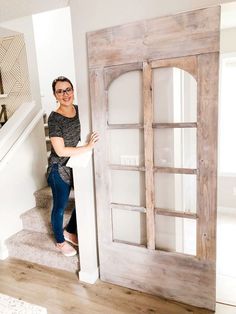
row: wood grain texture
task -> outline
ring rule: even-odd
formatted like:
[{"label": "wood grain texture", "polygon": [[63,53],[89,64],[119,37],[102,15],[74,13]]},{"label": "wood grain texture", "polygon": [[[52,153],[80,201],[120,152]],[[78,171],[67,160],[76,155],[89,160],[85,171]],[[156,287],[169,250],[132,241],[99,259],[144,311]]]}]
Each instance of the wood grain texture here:
[{"label": "wood grain texture", "polygon": [[109,168],[112,170],[121,170],[126,171],[124,170],[129,171],[145,171],[145,167],[141,166],[124,165],[114,164],[109,164]]},{"label": "wood grain texture", "polygon": [[107,127],[109,129],[143,129],[143,124],[108,124]]},{"label": "wood grain texture", "polygon": [[217,197],[217,147],[218,125],[218,83],[219,61],[219,53],[211,53],[199,56],[198,57],[198,62],[199,66],[198,75],[198,118],[197,141],[198,166],[199,172],[197,183],[197,198],[198,202],[197,207],[198,220],[197,237],[197,254],[199,258],[208,260],[215,261],[216,257],[216,219]]},{"label": "wood grain texture", "polygon": [[[154,296],[118,286],[102,282],[99,280],[93,285],[83,283],[78,280],[77,276],[65,271],[58,271],[54,269],[14,259],[8,259],[4,261],[0,261],[0,292],[25,301],[43,306],[47,308],[48,314],[109,314],[125,314],[153,313],[164,314],[209,314],[213,313],[210,311],[175,302],[168,302],[167,300]],[[223,314],[229,314],[226,310]]]},{"label": "wood grain texture", "polygon": [[215,263],[208,261],[200,261],[195,257],[175,253],[152,250],[135,246],[118,243],[114,243],[108,246],[104,244],[102,249],[107,257],[101,265],[101,279],[113,283],[149,293],[158,295],[171,300],[180,300],[193,305],[210,309],[215,306],[215,297],[213,293],[209,293],[209,291],[214,291],[214,279]]},{"label": "wood grain texture", "polygon": [[[212,7],[191,12],[123,25],[89,33],[87,37],[90,74],[90,88],[93,117],[93,126],[100,134],[101,140],[95,151],[96,199],[97,204],[100,270],[101,279],[107,281],[139,290],[213,310],[215,306],[215,241],[216,169],[217,94],[220,8]],[[120,167],[120,165],[107,165],[107,154],[109,143],[107,136],[110,128],[126,128],[134,127],[128,124],[108,126],[107,121],[108,106],[107,91],[111,82],[126,71],[138,70],[140,63],[144,63],[143,72],[144,134],[145,138],[145,163],[146,179],[146,199],[148,242],[148,249],[129,244],[112,242],[110,184],[111,186],[110,167]],[[153,188],[153,171],[182,172],[198,174],[198,194],[197,215],[191,218],[197,218],[197,257],[155,250],[155,216]],[[198,116],[197,123],[181,124],[165,124],[159,125],[153,124],[152,105],[152,83],[151,66],[177,66],[177,64],[193,75],[198,81]],[[188,169],[153,167],[153,131],[154,127],[171,128],[197,127],[198,147],[198,169]],[[131,171],[141,171],[137,167]]]},{"label": "wood grain texture", "polygon": [[113,66],[105,68],[104,71],[104,80],[105,88],[107,91],[109,87],[112,82],[121,75],[128,72],[138,70],[142,70],[142,62],[138,62],[136,63],[126,64],[116,67],[118,66]]},{"label": "wood grain texture", "polygon": [[197,219],[197,214],[195,213],[187,212],[183,212],[172,210],[165,209],[161,208],[155,208],[155,213],[159,215],[174,217],[186,218],[193,219]]},{"label": "wood grain texture", "polygon": [[132,205],[126,204],[111,203],[111,208],[114,209],[121,209],[130,211],[134,211],[144,213],[146,213],[146,208],[139,206]]},{"label": "wood grain texture", "polygon": [[146,245],[134,243],[122,240],[114,239],[113,238],[113,243],[119,243],[129,245],[135,246],[143,248],[146,248]]},{"label": "wood grain texture", "polygon": [[169,67],[175,67],[183,70],[188,72],[189,73],[197,80],[197,57],[195,56],[191,56],[187,57],[184,57],[168,59],[160,60],[155,60],[151,62],[151,66],[152,68]]},{"label": "wood grain texture", "polygon": [[153,128],[161,129],[172,128],[195,128],[197,127],[197,123],[153,123]]},{"label": "wood grain texture", "polygon": [[164,17],[156,18],[109,28],[88,33],[87,35],[89,67],[98,67],[120,65],[132,63],[138,63],[144,60],[151,60],[175,58],[219,51],[219,30],[218,26],[220,11],[220,7],[213,7]]},{"label": "wood grain texture", "polygon": [[182,174],[197,174],[198,172],[198,170],[197,169],[183,168],[166,167],[160,167],[156,166],[155,168],[154,166],[154,172],[165,173]]},{"label": "wood grain texture", "polygon": [[[97,219],[99,223],[100,228],[98,228],[98,235],[99,243],[106,241],[112,241],[111,215],[110,204],[111,201],[110,196],[110,179],[108,171],[103,171],[108,168],[108,144],[107,146],[108,140],[108,134],[106,133],[107,119],[107,94],[105,90],[103,76],[103,69],[97,69],[95,70],[90,70],[89,74],[90,80],[90,95],[92,107],[92,115],[93,129],[97,131],[100,137],[100,141],[96,145],[94,149],[95,178],[96,190],[96,204],[98,208],[105,209],[97,211]],[[101,255],[102,255],[102,250],[99,250]]]},{"label": "wood grain texture", "polygon": [[146,213],[147,235],[147,248],[155,250],[155,226],[154,203],[154,177],[153,170],[154,164],[153,155],[154,157],[153,148],[154,150],[153,138],[154,138],[152,125],[153,121],[153,114],[152,91],[152,72],[150,64],[144,61],[143,66],[143,99],[144,121],[144,147],[145,169],[145,187],[146,203],[146,207],[147,215]]}]

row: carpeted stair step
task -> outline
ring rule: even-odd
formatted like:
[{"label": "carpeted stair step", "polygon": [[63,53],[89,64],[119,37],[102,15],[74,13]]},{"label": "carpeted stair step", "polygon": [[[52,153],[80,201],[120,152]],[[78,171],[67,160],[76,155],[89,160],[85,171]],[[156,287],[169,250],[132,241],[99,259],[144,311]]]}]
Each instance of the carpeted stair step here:
[{"label": "carpeted stair step", "polygon": [[[41,208],[35,207],[22,214],[21,217],[23,225],[23,229],[30,231],[32,231],[51,234],[52,233],[51,222],[51,210],[50,210],[46,208]],[[72,212],[66,211],[64,214],[64,226],[68,223],[71,213]]]},{"label": "carpeted stair step", "polygon": [[61,253],[59,252],[51,235],[43,233],[29,231],[27,230],[22,230],[7,240],[6,243],[9,252],[9,256],[39,264],[76,273],[79,268],[79,262],[78,255],[71,257],[66,257]]},{"label": "carpeted stair step", "polygon": [[[46,208],[51,210],[52,206],[52,195],[51,188],[48,186],[39,190],[34,193],[36,201],[36,207]],[[69,197],[68,208],[66,209],[70,210],[74,208],[75,207],[74,196],[74,192],[72,189]]]}]

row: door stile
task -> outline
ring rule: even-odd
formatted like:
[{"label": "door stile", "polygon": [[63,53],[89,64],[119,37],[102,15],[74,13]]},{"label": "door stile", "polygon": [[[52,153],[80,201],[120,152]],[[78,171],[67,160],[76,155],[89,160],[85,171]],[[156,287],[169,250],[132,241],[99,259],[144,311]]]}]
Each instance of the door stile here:
[{"label": "door stile", "polygon": [[219,57],[219,53],[209,53],[209,54],[198,55],[198,113],[197,144],[198,165],[197,192],[197,213],[198,217],[197,232],[197,256],[202,259],[212,261],[215,263],[216,257],[216,218],[217,196],[217,136],[218,110],[217,106],[218,100],[218,79]]},{"label": "door stile", "polygon": [[154,177],[153,144],[153,130],[152,126],[153,122],[153,113],[152,90],[152,70],[150,64],[147,62],[143,62],[143,94],[144,126],[144,146],[145,170],[145,185],[146,207],[146,215],[147,237],[147,248],[150,249],[155,250],[155,222],[154,199]]},{"label": "door stile", "polygon": [[90,93],[92,108],[92,113],[93,129],[99,132],[100,140],[97,144],[94,149],[95,177],[96,191],[96,195],[97,215],[98,223],[103,225],[103,228],[98,229],[99,246],[100,252],[100,258],[103,258],[101,246],[105,243],[112,243],[111,213],[110,198],[110,180],[107,163],[108,158],[107,145],[108,141],[107,136],[107,92],[104,87],[103,70],[104,69],[100,68],[90,70]]}]

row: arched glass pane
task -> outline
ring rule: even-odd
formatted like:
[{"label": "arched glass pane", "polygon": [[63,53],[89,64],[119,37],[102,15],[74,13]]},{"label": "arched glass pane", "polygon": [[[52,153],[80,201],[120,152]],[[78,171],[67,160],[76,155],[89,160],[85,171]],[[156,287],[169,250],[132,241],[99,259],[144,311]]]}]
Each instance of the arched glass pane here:
[{"label": "arched glass pane", "polygon": [[185,71],[178,68],[168,67],[170,68],[159,68],[153,69],[153,89],[154,121],[156,123],[164,123],[197,122],[197,83],[195,79],[192,75]]},{"label": "arched glass pane", "polygon": [[108,124],[130,124],[143,123],[142,100],[142,71],[132,71],[124,74],[120,76],[112,82],[109,88],[108,93]]}]

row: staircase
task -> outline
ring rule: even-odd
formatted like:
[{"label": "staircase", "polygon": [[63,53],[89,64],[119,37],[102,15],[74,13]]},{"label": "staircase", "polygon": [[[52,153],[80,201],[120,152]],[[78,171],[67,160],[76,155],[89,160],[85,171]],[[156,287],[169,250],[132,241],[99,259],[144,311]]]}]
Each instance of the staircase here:
[{"label": "staircase", "polygon": [[[6,242],[9,254],[9,256],[39,264],[76,273],[79,268],[79,261],[78,256],[70,257],[66,257],[61,254],[56,247],[50,224],[50,215],[52,204],[52,195],[49,186],[35,192],[36,203],[36,207],[31,209],[23,214],[21,217],[23,224],[23,230],[9,238]],[[74,206],[74,196],[72,191],[70,195],[69,204],[64,216],[64,223],[66,224],[70,216],[70,212]]]},{"label": "staircase", "polygon": [[[55,245],[55,241],[52,232],[51,223],[52,195],[50,187],[46,187],[34,193],[36,201],[36,207],[29,210],[23,214],[21,216],[23,226],[23,230],[14,235],[7,240],[6,243],[10,257],[12,257],[51,267],[76,273],[79,268],[79,261],[78,256],[70,257],[66,257],[61,253],[58,250]],[[70,217],[71,211],[75,206],[73,190],[71,191],[67,208],[64,215],[64,226],[66,225]],[[48,135],[48,127],[46,114],[44,114],[44,126],[48,158],[51,150],[51,144]]]}]

